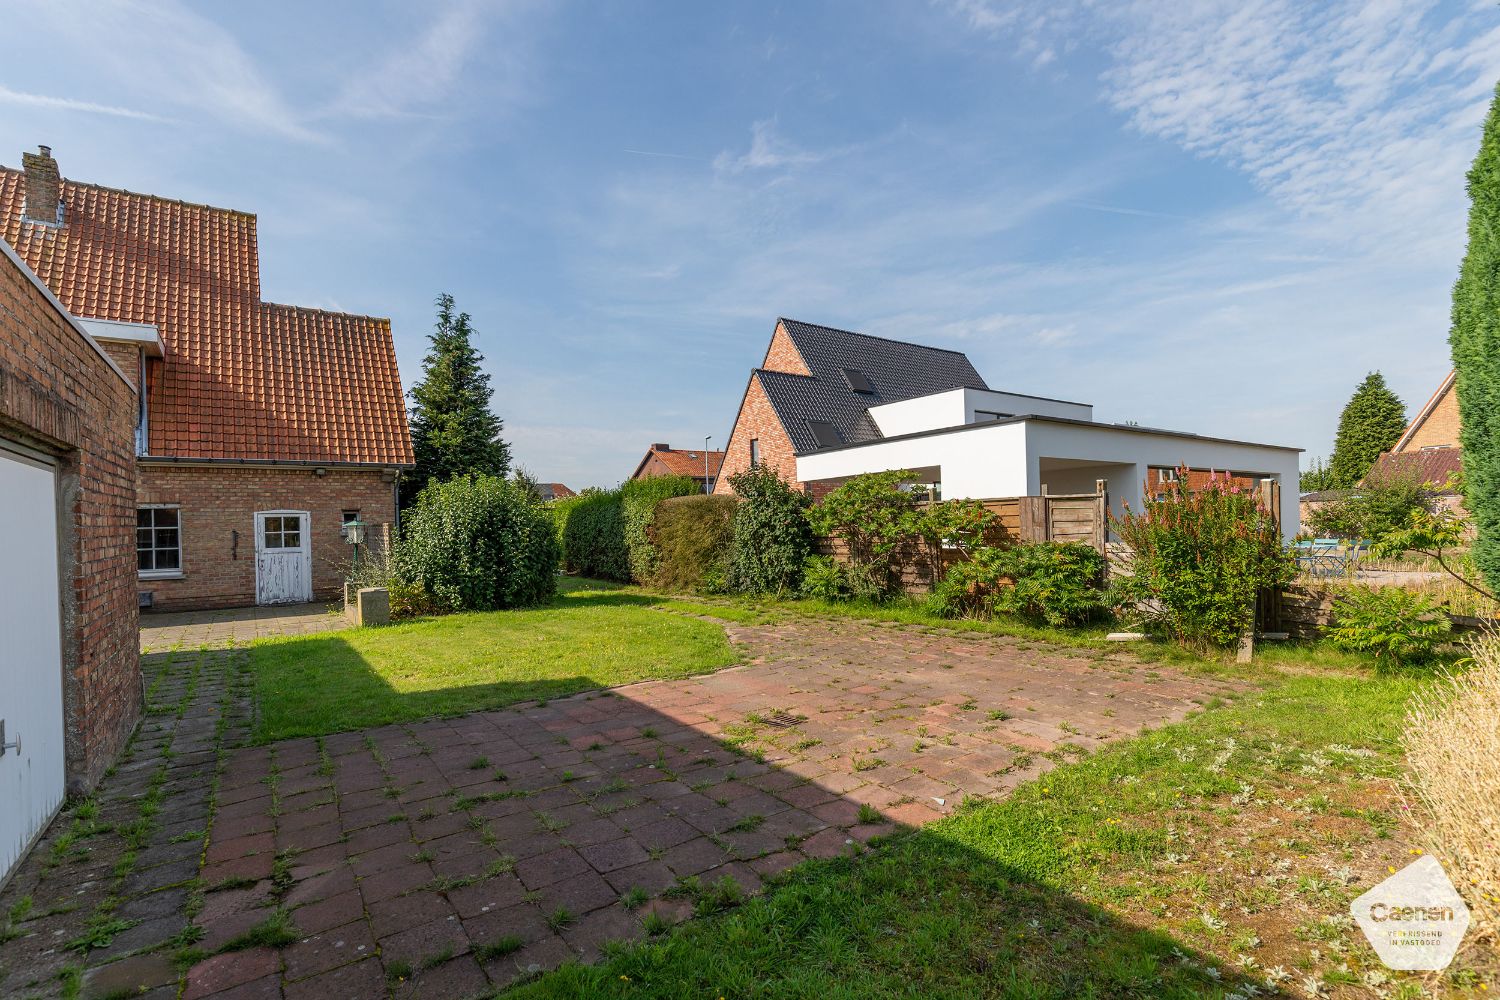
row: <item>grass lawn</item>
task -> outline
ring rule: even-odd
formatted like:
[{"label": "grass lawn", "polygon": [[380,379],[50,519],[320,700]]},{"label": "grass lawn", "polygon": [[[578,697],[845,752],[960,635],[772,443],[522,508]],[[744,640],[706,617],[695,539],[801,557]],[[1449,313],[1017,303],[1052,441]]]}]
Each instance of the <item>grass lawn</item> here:
[{"label": "grass lawn", "polygon": [[[847,998],[1154,998],[1296,996],[1419,998],[1500,996],[1500,955],[1470,948],[1442,975],[1397,974],[1381,964],[1347,915],[1349,901],[1420,852],[1392,780],[1400,771],[1399,729],[1406,701],[1431,678],[1425,673],[1377,676],[1365,659],[1314,645],[1265,645],[1248,676],[1258,684],[1251,694],[1059,767],[1000,801],[971,802],[949,818],[840,859],[803,865],[742,906],[664,931],[641,945],[618,948],[601,966],[567,966],[506,994],[518,998],[606,997]],[[934,625],[916,606],[855,607],[804,602],[731,602],[724,617],[770,621],[802,612]],[[723,603],[664,599],[662,607],[708,615]],[[1068,634],[1032,629],[1025,639],[1063,642]],[[1192,658],[1167,648],[1156,655],[1189,665]],[[1014,623],[990,623],[983,630],[1016,633]],[[1197,661],[1203,670],[1233,670],[1220,662]]]},{"label": "grass lawn", "polygon": [[736,661],[719,625],[655,608],[656,600],[617,587],[565,580],[562,592],[550,606],[525,610],[455,615],[388,626],[258,641],[249,649],[258,711],[257,737],[264,741],[333,732],[496,707],[646,679],[679,678],[720,668]]}]

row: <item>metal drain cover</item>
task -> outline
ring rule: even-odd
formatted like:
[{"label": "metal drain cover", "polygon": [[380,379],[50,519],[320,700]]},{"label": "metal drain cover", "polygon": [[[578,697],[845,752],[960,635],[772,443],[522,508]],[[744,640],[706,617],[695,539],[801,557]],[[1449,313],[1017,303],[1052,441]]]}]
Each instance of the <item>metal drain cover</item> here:
[{"label": "metal drain cover", "polygon": [[779,729],[790,729],[806,721],[806,716],[799,716],[784,712],[779,712],[762,718],[763,724],[769,727]]}]

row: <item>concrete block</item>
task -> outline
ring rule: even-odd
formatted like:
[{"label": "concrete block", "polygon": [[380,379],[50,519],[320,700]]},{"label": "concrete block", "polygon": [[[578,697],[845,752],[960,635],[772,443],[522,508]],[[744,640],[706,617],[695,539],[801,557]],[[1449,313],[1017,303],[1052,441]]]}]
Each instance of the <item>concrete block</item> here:
[{"label": "concrete block", "polygon": [[370,587],[360,589],[357,594],[356,624],[362,626],[387,625],[390,621],[390,606],[389,593],[386,588]]}]

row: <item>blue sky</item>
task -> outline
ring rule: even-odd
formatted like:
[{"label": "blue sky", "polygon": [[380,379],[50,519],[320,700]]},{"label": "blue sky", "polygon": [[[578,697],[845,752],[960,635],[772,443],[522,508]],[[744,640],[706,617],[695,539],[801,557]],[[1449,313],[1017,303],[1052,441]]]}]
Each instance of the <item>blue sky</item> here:
[{"label": "blue sky", "polygon": [[22,150],[49,143],[66,177],[257,212],[265,299],[392,317],[404,380],[417,378],[436,293],[449,290],[473,316],[516,458],[538,477],[579,487],[619,482],[652,441],[724,445],[750,368],[759,362],[778,315],[965,350],[993,387],[1094,402],[1097,417],[1328,450],[1340,406],[1366,371],[1378,368],[1413,410],[1446,372],[1448,296],[1465,240],[1463,179],[1500,66],[1500,8],[1492,3],[1052,2],[1029,5],[970,0],[801,3],[496,2],[202,5],[11,1],[7,34],[28,40],[0,65],[0,163],[18,166]]}]

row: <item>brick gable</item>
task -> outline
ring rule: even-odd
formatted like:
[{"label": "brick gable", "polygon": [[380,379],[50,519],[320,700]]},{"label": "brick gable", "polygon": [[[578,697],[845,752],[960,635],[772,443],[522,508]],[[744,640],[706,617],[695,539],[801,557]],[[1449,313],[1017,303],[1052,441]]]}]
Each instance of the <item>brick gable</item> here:
[{"label": "brick gable", "polygon": [[730,476],[750,468],[750,440],[757,439],[761,463],[772,469],[784,480],[800,489],[802,485],[797,482],[795,454],[792,443],[763,388],[759,371],[752,373],[737,417],[714,490],[715,494],[733,494],[729,480]]}]

